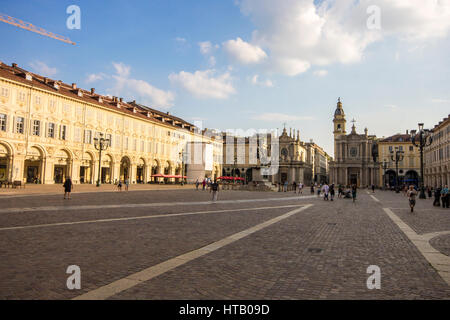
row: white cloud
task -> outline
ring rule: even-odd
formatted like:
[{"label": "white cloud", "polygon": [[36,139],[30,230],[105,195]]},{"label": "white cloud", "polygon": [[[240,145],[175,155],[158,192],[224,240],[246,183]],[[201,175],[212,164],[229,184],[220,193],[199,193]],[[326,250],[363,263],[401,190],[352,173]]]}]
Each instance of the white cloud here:
[{"label": "white cloud", "polygon": [[103,79],[108,78],[108,75],[107,75],[103,73],[100,73],[96,74],[89,74],[85,80],[86,83],[92,83],[101,80],[105,80]]},{"label": "white cloud", "polygon": [[[324,0],[315,5],[313,0],[289,0],[279,1],[275,7],[272,0],[239,0],[239,5],[243,13],[249,16],[257,29],[253,33],[249,46],[261,48],[270,53],[268,63],[277,72],[292,76],[307,71],[311,65],[323,66],[335,63],[356,63],[362,59],[365,51],[369,45],[388,36],[407,41],[413,46],[417,46],[419,42],[426,42],[430,40],[442,38],[448,35],[450,28],[450,0],[437,0],[433,1],[415,0],[371,0],[347,1]],[[369,16],[366,9],[373,4],[381,8],[381,30],[368,30],[367,23]]]},{"label": "white cloud", "polygon": [[313,73],[315,76],[322,77],[326,76],[329,73],[327,72],[329,71],[325,70],[321,69],[323,70],[317,70]]},{"label": "white cloud", "polygon": [[219,48],[219,45],[213,45],[210,41],[207,41],[203,42],[199,42],[198,44],[200,48],[200,52],[204,55],[209,55],[213,53],[213,51],[214,51]]},{"label": "white cloud", "polygon": [[55,68],[49,67],[48,65],[41,61],[34,61],[29,64],[35,72],[36,73],[43,76],[50,77],[51,77],[57,74],[58,70]]},{"label": "white cloud", "polygon": [[223,43],[224,49],[229,56],[234,60],[240,63],[245,64],[254,64],[262,62],[263,60],[267,58],[267,54],[259,47],[251,44],[244,41],[239,37],[235,40],[229,40]]},{"label": "white cloud", "polygon": [[446,99],[435,98],[431,100],[433,103],[450,103],[450,99]]},{"label": "white cloud", "polygon": [[297,116],[289,114],[275,113],[261,113],[263,114],[259,114],[252,117],[253,120],[257,120],[271,122],[291,121],[308,120],[312,120],[315,118],[308,116]]},{"label": "white cloud", "polygon": [[175,40],[177,42],[181,44],[187,43],[185,42],[188,41],[184,38],[180,37],[176,37]]},{"label": "white cloud", "polygon": [[112,95],[119,96],[126,96],[137,100],[144,104],[147,104],[152,107],[161,108],[167,108],[173,106],[174,94],[169,91],[164,91],[153,86],[146,81],[130,78],[130,67],[122,63],[112,63],[117,73],[111,77],[115,80],[114,87],[110,90]]},{"label": "white cloud", "polygon": [[264,80],[266,81],[260,81],[259,79],[259,75],[255,75],[251,78],[251,82],[253,85],[265,87],[273,87],[273,84],[271,80],[269,79]]},{"label": "white cloud", "polygon": [[216,58],[214,56],[210,56],[208,60],[210,66],[212,67],[216,65]]},{"label": "white cloud", "polygon": [[231,77],[229,72],[225,72],[224,74],[214,77],[215,70],[209,69],[211,70],[197,71],[193,73],[182,71],[177,74],[173,73],[168,76],[171,82],[180,86],[198,98],[204,98],[225,99],[236,92],[236,91],[231,82]]},{"label": "white cloud", "polygon": [[212,50],[213,50],[213,46],[211,42],[210,41],[206,41],[204,42],[199,42],[198,44],[200,48],[200,52],[204,55],[207,55],[211,54]]},{"label": "white cloud", "polygon": [[386,107],[394,110],[398,109],[398,106],[393,104],[388,104],[384,106],[386,106]]}]

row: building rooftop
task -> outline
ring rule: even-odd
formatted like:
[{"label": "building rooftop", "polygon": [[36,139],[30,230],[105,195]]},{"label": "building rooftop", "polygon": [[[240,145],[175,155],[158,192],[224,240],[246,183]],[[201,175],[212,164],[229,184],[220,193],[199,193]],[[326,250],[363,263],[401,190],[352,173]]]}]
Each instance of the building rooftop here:
[{"label": "building rooftop", "polygon": [[380,142],[410,142],[411,140],[411,135],[409,134],[396,134],[394,135],[380,140]]},{"label": "building rooftop", "polygon": [[20,67],[14,63],[10,66],[0,62],[0,77],[21,83],[27,85],[31,85],[37,88],[53,93],[62,95],[69,98],[77,100],[81,102],[93,104],[101,107],[110,109],[114,111],[136,117],[155,123],[163,123],[167,125],[191,131],[195,131],[195,126],[182,119],[149,107],[134,102],[125,102],[122,98],[103,95],[96,93],[94,87],[89,90],[82,89],[77,87],[76,83],[68,84],[64,83],[60,80],[54,80],[31,72]]}]

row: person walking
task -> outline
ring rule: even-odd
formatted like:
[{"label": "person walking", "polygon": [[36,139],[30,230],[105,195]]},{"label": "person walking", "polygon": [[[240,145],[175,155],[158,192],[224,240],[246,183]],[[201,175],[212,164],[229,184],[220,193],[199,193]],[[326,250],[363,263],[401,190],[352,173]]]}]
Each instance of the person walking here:
[{"label": "person walking", "polygon": [[68,176],[65,181],[63,185],[64,189],[64,198],[65,200],[67,195],[68,198],[67,199],[71,199],[70,196],[71,190],[72,192],[73,184],[71,180],[71,177]]},{"label": "person walking", "polygon": [[302,194],[303,190],[303,184],[301,183],[299,183],[299,193]]},{"label": "person walking", "polygon": [[129,187],[129,179],[127,179],[129,178],[125,179],[125,191],[128,191]]},{"label": "person walking", "polygon": [[288,185],[288,181],[286,180],[283,187],[283,191],[286,192],[287,192]]},{"label": "person walking", "polygon": [[449,190],[447,185],[445,185],[443,189],[442,187],[441,193],[442,205],[443,208],[449,208]]},{"label": "person walking", "polygon": [[375,193],[375,186],[373,183],[371,187],[372,187],[372,192]]},{"label": "person walking", "polygon": [[311,185],[311,189],[310,189],[312,196],[314,194],[315,190],[314,189],[314,185]]},{"label": "person walking", "polygon": [[219,189],[219,184],[218,186],[217,180],[213,180],[215,181],[212,183],[211,182],[210,192],[212,192],[212,201],[215,202],[217,201]]},{"label": "person walking", "polygon": [[293,184],[293,188],[295,195],[297,192],[297,184],[294,180]]},{"label": "person walking", "polygon": [[357,191],[357,187],[356,185],[352,185],[352,189],[351,191],[352,195],[353,203],[356,201]]},{"label": "person walking", "polygon": [[324,194],[324,200],[328,201],[329,200],[328,195],[329,191],[329,187],[328,184],[325,183],[322,188],[322,190]]},{"label": "person walking", "polygon": [[410,184],[409,189],[406,194],[408,198],[411,212],[415,211],[414,210],[414,207],[416,203],[416,200],[417,192],[412,184],[411,186]]},{"label": "person walking", "polygon": [[322,185],[319,185],[318,189],[317,190],[317,194],[319,198],[320,196]]},{"label": "person walking", "polygon": [[206,185],[206,179],[207,178],[203,179],[202,184],[202,189],[204,192]]},{"label": "person walking", "polygon": [[435,187],[434,194],[434,199],[433,206],[440,206],[441,190],[438,186],[436,189]]},{"label": "person walking", "polygon": [[122,191],[122,184],[121,180],[119,180],[117,185],[118,191]]},{"label": "person walking", "polygon": [[338,198],[341,198],[343,194],[343,189],[341,184],[339,184],[338,189]]},{"label": "person walking", "polygon": [[329,187],[330,197],[330,201],[333,201],[334,200],[335,192],[335,188],[334,184],[331,184],[330,189]]},{"label": "person walking", "polygon": [[432,196],[432,188],[428,187],[427,186],[428,197],[431,198]]},{"label": "person walking", "polygon": [[197,177],[195,184],[197,192],[198,191],[199,183],[198,179]]}]

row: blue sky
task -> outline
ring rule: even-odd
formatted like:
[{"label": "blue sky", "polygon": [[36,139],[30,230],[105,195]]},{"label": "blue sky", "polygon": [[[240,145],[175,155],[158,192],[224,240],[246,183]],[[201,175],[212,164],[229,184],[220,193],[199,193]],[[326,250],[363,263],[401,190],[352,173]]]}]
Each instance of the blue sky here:
[{"label": "blue sky", "polygon": [[[406,5],[399,0],[349,1],[275,0],[208,0],[84,1],[58,1],[2,0],[1,12],[71,38],[74,46],[2,23],[0,29],[2,44],[0,60],[9,64],[14,62],[26,69],[88,89],[95,86],[97,92],[133,99],[179,116],[191,122],[202,119],[204,127],[222,129],[238,128],[245,129],[282,128],[283,124],[300,130],[302,141],[312,139],[333,154],[332,117],[338,97],[342,99],[348,121],[355,117],[358,132],[368,127],[370,133],[381,137],[416,128],[420,120],[430,127],[450,113],[450,40],[450,1],[443,0],[439,3],[412,0]],[[81,30],[68,30],[66,8],[73,3],[81,8]],[[380,29],[370,29],[365,25],[369,15],[366,10],[373,3],[380,9]]]}]

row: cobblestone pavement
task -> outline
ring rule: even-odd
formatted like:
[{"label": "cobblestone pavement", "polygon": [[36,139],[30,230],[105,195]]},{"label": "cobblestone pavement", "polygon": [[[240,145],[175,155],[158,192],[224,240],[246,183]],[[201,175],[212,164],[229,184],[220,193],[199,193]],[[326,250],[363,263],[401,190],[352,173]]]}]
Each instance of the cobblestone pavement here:
[{"label": "cobblestone pavement", "polygon": [[[382,209],[389,208],[419,234],[450,230],[448,216],[450,212],[440,208],[433,208],[428,200],[418,200],[416,212],[409,214],[407,200],[401,195],[389,192],[376,192],[375,199],[364,190],[360,191],[355,204],[345,198],[330,202],[310,196],[298,197],[291,193],[220,191],[219,203],[210,203],[210,193],[186,189],[150,191],[86,193],[74,194],[74,200],[63,200],[61,195],[14,197],[0,197],[0,299],[70,299],[127,277],[138,272],[206,246],[302,207],[313,204],[304,210],[184,263],[153,278],[116,293],[109,299],[450,299],[450,288],[416,247]],[[81,269],[81,290],[69,290],[66,286],[68,265],[78,265]],[[366,285],[369,265],[378,265],[381,271],[381,289],[369,290]],[[446,235],[431,239],[430,243],[439,251],[449,243]],[[102,206],[111,204],[115,206],[106,208]]]}]

